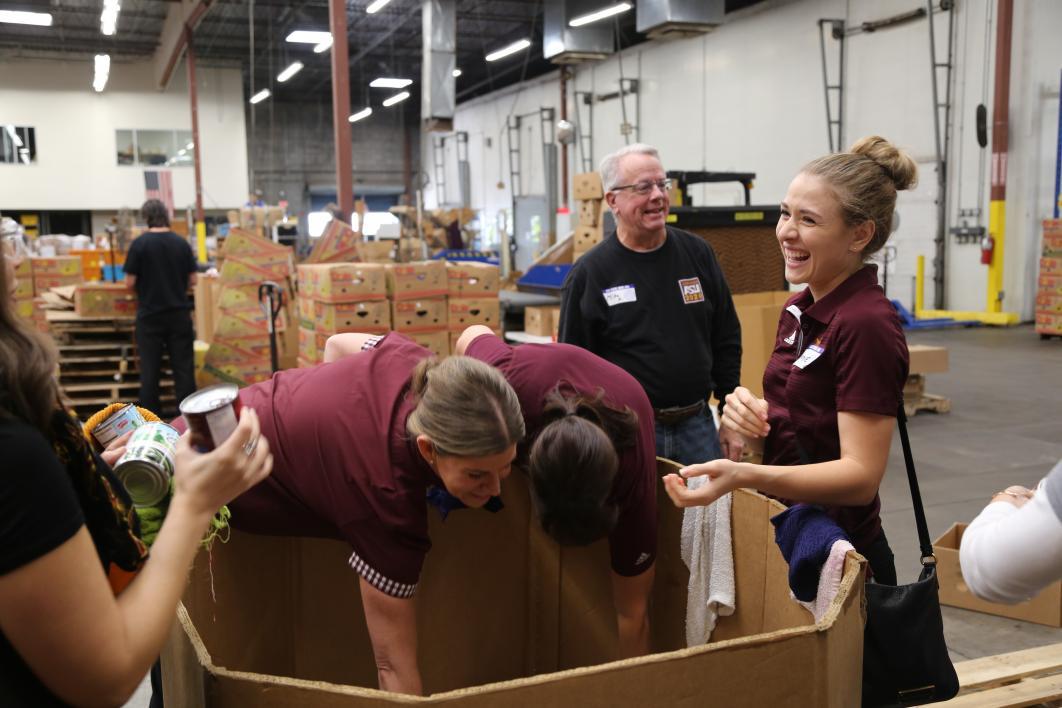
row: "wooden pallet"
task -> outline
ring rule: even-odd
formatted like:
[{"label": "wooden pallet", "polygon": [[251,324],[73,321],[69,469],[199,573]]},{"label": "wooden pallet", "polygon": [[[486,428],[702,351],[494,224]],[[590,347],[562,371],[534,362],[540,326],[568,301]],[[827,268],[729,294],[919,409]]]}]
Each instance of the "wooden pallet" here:
[{"label": "wooden pallet", "polygon": [[928,411],[938,413],[948,413],[951,409],[950,399],[942,396],[925,393],[925,374],[911,374],[906,381],[903,392],[905,413],[909,417],[921,411]]},{"label": "wooden pallet", "polygon": [[1035,648],[960,662],[955,665],[961,687],[959,696],[949,701],[932,705],[953,708],[1015,708],[1044,705],[1053,706],[1062,705],[1062,644],[1054,644]]},{"label": "wooden pallet", "polygon": [[82,317],[70,312],[49,311],[46,315],[50,330],[58,345],[68,345],[110,343],[132,343],[134,338],[134,318],[90,318]]}]

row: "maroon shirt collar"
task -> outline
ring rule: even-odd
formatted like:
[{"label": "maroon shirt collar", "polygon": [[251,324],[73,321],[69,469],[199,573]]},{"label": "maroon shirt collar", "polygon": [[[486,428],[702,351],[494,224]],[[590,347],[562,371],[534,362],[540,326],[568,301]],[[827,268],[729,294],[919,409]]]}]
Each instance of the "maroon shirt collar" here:
[{"label": "maroon shirt collar", "polygon": [[867,264],[854,273],[819,301],[815,301],[809,287],[803,290],[794,303],[802,312],[802,317],[808,317],[822,324],[828,324],[841,306],[854,294],[865,289],[878,286],[877,264]]}]

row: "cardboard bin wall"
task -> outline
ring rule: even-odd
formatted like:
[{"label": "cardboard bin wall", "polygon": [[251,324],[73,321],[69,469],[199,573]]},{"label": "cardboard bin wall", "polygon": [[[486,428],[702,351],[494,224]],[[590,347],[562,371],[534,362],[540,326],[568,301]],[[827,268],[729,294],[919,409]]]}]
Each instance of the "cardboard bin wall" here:
[{"label": "cardboard bin wall", "polygon": [[[712,644],[685,649],[684,628],[688,574],[678,554],[682,512],[674,508],[659,485],[660,543],[651,617],[655,655],[614,662],[616,629],[611,596],[607,542],[562,550],[546,538],[532,517],[526,482],[516,474],[505,481],[503,512],[462,511],[451,514],[444,525],[430,513],[433,548],[425,564],[417,594],[419,658],[426,697],[408,697],[375,690],[376,672],[355,576],[347,564],[348,546],[334,541],[256,536],[234,532],[230,543],[213,546],[212,579],[206,555],[200,552],[163,657],[165,698],[169,705],[227,708],[236,706],[338,708],[415,704],[477,707],[667,705],[698,707],[719,699],[732,706],[792,705],[849,706],[859,703],[862,650],[863,559],[849,555],[839,594],[819,625],[788,597],[787,567],[774,543],[769,518],[783,507],[749,491],[734,493],[733,522],[737,612],[720,620]],[[662,473],[676,469],[662,462]]]}]

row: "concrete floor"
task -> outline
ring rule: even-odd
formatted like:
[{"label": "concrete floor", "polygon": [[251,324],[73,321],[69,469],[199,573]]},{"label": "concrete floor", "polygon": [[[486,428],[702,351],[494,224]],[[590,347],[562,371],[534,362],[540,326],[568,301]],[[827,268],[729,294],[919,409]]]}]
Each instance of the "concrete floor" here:
[{"label": "concrete floor", "polygon": [[[1015,328],[985,328],[907,332],[909,343],[947,346],[950,353],[950,371],[927,376],[926,392],[949,397],[953,406],[949,414],[919,413],[909,421],[910,437],[931,537],[935,539],[955,522],[973,520],[995,492],[1014,483],[1032,488],[1062,456],[1062,339],[1041,340],[1029,325]],[[1062,642],[1062,630],[949,607],[942,608],[947,641],[954,661]],[[895,554],[900,583],[915,580],[920,569],[918,544],[901,447],[896,436],[882,490],[883,523]],[[128,708],[147,708],[150,689],[146,681],[127,704]]]},{"label": "concrete floor", "polygon": [[[908,421],[912,447],[931,538],[935,539],[955,522],[970,522],[988,502],[992,494],[1014,483],[1032,488],[1062,457],[1062,340],[1041,340],[1029,325],[1016,328],[982,328],[907,332],[909,343],[947,346],[949,350],[950,371],[927,375],[926,392],[951,398],[950,414],[919,413]],[[942,608],[946,638],[954,661],[1062,642],[1062,630],[950,607]],[[895,555],[900,583],[914,581],[920,569],[917,535],[900,443],[896,436],[881,494],[883,523]]]}]

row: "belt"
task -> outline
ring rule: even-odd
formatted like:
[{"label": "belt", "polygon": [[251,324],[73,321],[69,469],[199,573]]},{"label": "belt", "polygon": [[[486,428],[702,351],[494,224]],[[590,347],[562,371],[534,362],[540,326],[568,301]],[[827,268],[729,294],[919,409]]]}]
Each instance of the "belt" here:
[{"label": "belt", "polygon": [[705,409],[705,401],[700,401],[686,406],[672,407],[661,409],[653,408],[656,422],[666,425],[674,425],[699,414]]}]

